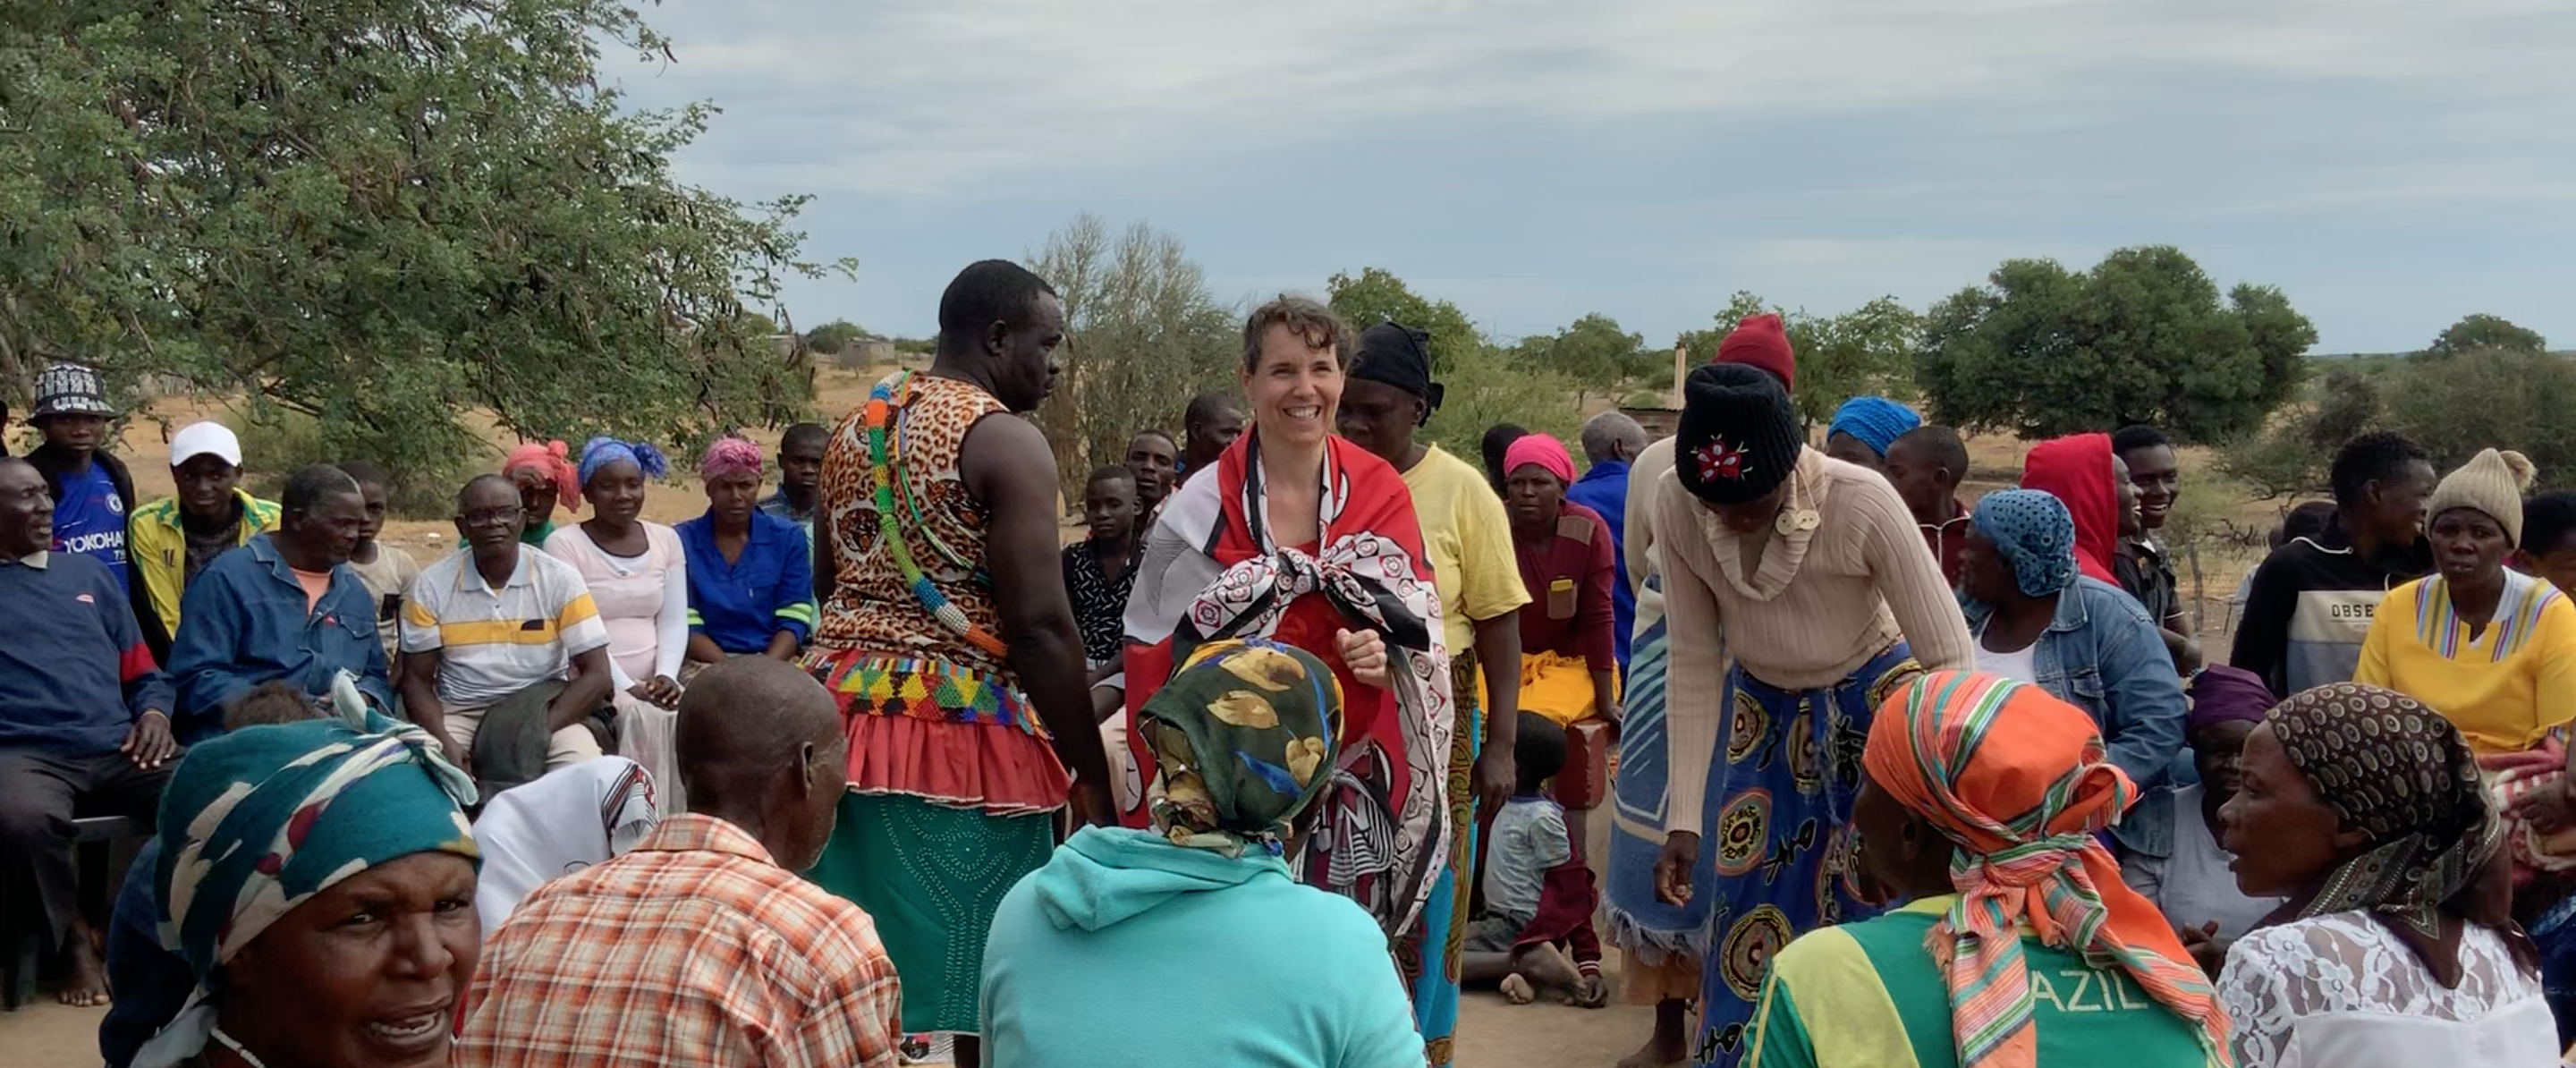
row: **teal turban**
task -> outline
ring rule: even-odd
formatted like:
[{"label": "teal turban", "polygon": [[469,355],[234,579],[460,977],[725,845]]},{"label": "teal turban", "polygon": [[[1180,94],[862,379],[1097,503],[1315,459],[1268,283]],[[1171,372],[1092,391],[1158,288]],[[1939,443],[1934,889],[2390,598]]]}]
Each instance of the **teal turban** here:
[{"label": "teal turban", "polygon": [[199,984],[186,1009],[136,1057],[137,1068],[171,1065],[201,1050],[213,1024],[211,998],[216,971],[278,919],[322,891],[372,866],[421,852],[445,852],[480,862],[463,806],[476,798],[470,778],[441,759],[433,738],[420,727],[371,712],[357,712],[350,718],[248,728],[199,743],[180,762],[163,796],[159,825],[160,861],[154,874],[162,944],[188,962]]}]

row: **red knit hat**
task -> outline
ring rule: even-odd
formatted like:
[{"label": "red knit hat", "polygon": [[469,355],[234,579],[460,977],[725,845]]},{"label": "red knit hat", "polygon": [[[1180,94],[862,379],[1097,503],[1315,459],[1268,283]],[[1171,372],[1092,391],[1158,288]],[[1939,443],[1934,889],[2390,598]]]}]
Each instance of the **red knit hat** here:
[{"label": "red knit hat", "polygon": [[1712,362],[1744,364],[1767,372],[1780,381],[1784,389],[1794,389],[1794,355],[1781,317],[1771,312],[1746,317],[1723,339]]}]

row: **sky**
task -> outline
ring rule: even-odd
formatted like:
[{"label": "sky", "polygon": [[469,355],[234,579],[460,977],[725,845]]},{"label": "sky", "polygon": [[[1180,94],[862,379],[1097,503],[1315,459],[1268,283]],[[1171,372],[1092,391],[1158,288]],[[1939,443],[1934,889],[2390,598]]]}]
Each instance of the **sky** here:
[{"label": "sky", "polygon": [[1087,210],[1117,228],[1141,221],[1179,237],[1221,301],[1249,303],[1283,291],[1319,295],[1332,273],[1382,266],[1502,338],[1550,332],[1589,312],[1610,315],[1657,346],[1706,325],[1737,289],[1826,315],[1890,294],[1918,308],[1984,279],[2005,258],[2046,257],[2080,270],[2121,246],[2178,245],[2217,282],[2279,285],[2319,331],[2318,353],[2414,350],[2469,312],[2498,314],[2576,348],[2576,6],[2560,0],[1664,0],[670,0],[644,17],[674,40],[675,63],[608,55],[604,71],[640,107],[708,100],[725,112],[677,161],[681,179],[745,201],[805,193],[809,256],[858,260],[857,277],[792,283],[785,304],[800,328],[843,317],[884,335],[927,336],[944,284],[968,261],[1031,256],[1049,233]]}]

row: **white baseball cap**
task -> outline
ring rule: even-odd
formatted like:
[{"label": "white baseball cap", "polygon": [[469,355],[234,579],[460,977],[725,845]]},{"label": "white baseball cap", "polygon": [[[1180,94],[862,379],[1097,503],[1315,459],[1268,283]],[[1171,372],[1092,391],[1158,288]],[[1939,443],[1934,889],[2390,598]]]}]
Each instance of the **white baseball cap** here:
[{"label": "white baseball cap", "polygon": [[182,428],[172,437],[170,465],[175,468],[198,456],[213,456],[232,466],[239,467],[242,457],[241,447],[234,432],[222,424],[210,421],[202,421]]}]

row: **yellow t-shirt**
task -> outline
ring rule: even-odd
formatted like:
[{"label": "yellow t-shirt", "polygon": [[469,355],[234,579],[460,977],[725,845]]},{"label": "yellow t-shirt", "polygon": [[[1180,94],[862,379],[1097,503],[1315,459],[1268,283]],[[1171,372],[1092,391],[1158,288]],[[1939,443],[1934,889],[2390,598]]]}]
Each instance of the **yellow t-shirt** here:
[{"label": "yellow t-shirt", "polygon": [[1419,463],[1401,475],[1411,494],[1440,599],[1447,647],[1453,655],[1473,648],[1475,622],[1501,616],[1531,601],[1520,576],[1503,506],[1479,469],[1433,445]]},{"label": "yellow t-shirt", "polygon": [[2382,599],[2365,638],[2353,681],[2403,691],[2444,715],[2479,754],[2522,752],[2537,744],[2549,730],[2576,719],[2576,605],[2549,583],[2508,570],[2506,589],[2492,620],[2474,640],[2457,617],[2438,576],[2398,586]]}]

